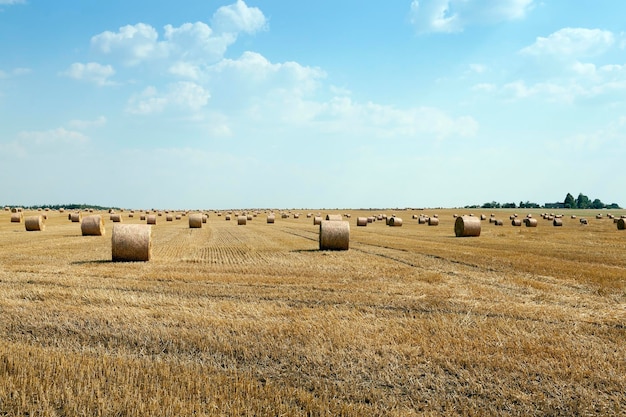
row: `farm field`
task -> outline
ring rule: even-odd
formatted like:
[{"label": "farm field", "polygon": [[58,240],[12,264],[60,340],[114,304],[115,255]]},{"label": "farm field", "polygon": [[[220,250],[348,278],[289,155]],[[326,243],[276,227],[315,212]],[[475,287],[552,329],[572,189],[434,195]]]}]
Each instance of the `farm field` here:
[{"label": "farm field", "polygon": [[[25,232],[24,223],[10,223],[10,212],[0,212],[0,416],[395,416],[440,415],[521,416],[626,415],[626,230],[620,232],[610,218],[595,219],[597,211],[565,210],[562,228],[540,218],[545,209],[472,210],[475,215],[495,213],[505,226],[482,222],[481,237],[455,238],[453,213],[465,214],[471,210],[329,210],[299,210],[300,218],[283,219],[277,210],[275,224],[267,224],[264,211],[243,226],[212,211],[202,229],[189,229],[186,216],[168,223],[163,215],[152,228],[152,257],[149,262],[111,263],[111,222],[104,212],[106,236],[82,236],[80,224],[69,222],[67,213],[49,212],[44,232]],[[318,231],[306,213],[351,213],[349,251],[318,251]],[[381,214],[403,218],[403,227],[388,227],[382,220],[357,228],[356,217]],[[538,218],[538,228],[512,227],[508,217],[513,212]],[[439,214],[440,226],[421,225],[412,215]],[[123,212],[123,223],[143,223],[136,212],[133,219]],[[571,214],[589,218],[589,225],[581,225]]]}]

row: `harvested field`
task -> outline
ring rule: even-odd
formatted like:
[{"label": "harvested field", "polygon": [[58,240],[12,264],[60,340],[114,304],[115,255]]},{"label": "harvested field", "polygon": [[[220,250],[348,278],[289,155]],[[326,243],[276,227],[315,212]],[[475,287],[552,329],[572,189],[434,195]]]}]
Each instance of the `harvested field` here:
[{"label": "harvested field", "polygon": [[[0,416],[282,415],[405,416],[432,415],[531,416],[556,415],[625,415],[626,403],[626,236],[609,218],[595,219],[596,211],[566,211],[561,228],[541,218],[536,228],[497,226],[484,220],[479,238],[455,239],[453,213],[466,214],[459,210],[439,210],[439,227],[424,227],[412,221],[396,229],[379,222],[351,229],[349,251],[318,251],[319,227],[308,219],[276,218],[274,225],[252,220],[243,228],[214,215],[200,228],[189,228],[187,222],[160,222],[152,227],[152,257],[148,263],[112,263],[111,236],[82,236],[80,224],[68,222],[67,215],[49,211],[45,233],[28,233],[3,210],[0,217]],[[352,216],[375,217],[380,211],[351,210]],[[409,219],[420,211],[393,210],[396,215]],[[581,225],[571,214],[589,219],[589,225]],[[126,224],[146,224],[138,218],[127,218]],[[500,210],[496,217],[507,218],[513,211]]]}]

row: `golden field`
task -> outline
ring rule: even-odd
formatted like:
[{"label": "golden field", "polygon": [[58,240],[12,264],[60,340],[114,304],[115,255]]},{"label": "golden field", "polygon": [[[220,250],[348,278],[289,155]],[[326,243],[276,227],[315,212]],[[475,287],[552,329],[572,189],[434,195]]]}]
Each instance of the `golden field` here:
[{"label": "golden field", "polygon": [[[420,210],[339,211],[352,214],[349,251],[318,251],[318,228],[302,209],[300,219],[282,219],[278,210],[275,224],[267,224],[263,211],[244,227],[213,212],[201,229],[189,229],[186,217],[167,223],[163,214],[152,231],[152,260],[138,263],[111,263],[111,222],[105,212],[106,236],[81,236],[80,224],[68,222],[67,213],[49,212],[45,232],[25,232],[24,224],[10,223],[10,212],[0,211],[0,416],[436,416],[440,415],[549,416],[626,415],[626,231],[619,231],[611,219],[595,219],[596,211],[564,211],[563,228],[541,219],[537,228],[511,227],[510,213],[538,215],[546,210],[471,210],[477,215],[495,213],[505,226],[483,222],[480,238],[454,238],[454,214],[470,210],[425,210],[440,217],[440,226],[430,227],[410,218]],[[386,227],[384,220],[357,228],[356,217],[381,213],[403,218],[403,227]],[[589,218],[588,226],[569,218],[571,213]],[[123,223],[142,223],[137,212],[132,220],[124,211]]]}]

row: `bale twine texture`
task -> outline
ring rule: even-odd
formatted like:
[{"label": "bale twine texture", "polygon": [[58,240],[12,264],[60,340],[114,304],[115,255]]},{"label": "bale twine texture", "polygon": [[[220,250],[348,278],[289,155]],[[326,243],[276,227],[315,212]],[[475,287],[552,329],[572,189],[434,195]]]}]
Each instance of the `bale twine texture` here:
[{"label": "bale twine texture", "polygon": [[357,217],[357,226],[367,226],[368,222],[368,221],[367,217]]},{"label": "bale twine texture", "polygon": [[43,216],[39,215],[34,215],[36,216],[29,216],[25,218],[25,225],[26,231],[42,231],[45,229],[45,225]]},{"label": "bale twine texture", "polygon": [[81,232],[83,236],[101,236],[105,235],[105,229],[104,222],[101,215],[91,215],[84,218],[81,223]]},{"label": "bale twine texture", "polygon": [[321,220],[319,234],[319,250],[349,250],[349,243],[350,227],[348,221],[337,221],[327,220],[322,222]]},{"label": "bale twine texture", "polygon": [[481,230],[481,222],[479,218],[468,216],[461,216],[456,219],[454,228],[456,237],[475,237],[480,236]]},{"label": "bale twine texture", "polygon": [[193,213],[195,214],[190,214],[188,217],[189,228],[202,228],[203,220],[203,215],[199,213]]},{"label": "bale twine texture", "polygon": [[151,250],[152,246],[151,237],[151,226],[138,224],[114,224],[112,234],[112,259],[114,262],[125,261],[149,261],[151,256]]},{"label": "bale twine texture", "polygon": [[246,225],[247,221],[247,216],[241,216],[241,215],[237,217],[237,224],[240,225]]}]

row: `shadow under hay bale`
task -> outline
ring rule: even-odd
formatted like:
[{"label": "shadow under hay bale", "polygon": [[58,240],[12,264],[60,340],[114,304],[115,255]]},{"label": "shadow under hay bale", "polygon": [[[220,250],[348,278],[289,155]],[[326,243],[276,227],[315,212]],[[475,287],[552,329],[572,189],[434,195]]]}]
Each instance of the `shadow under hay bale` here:
[{"label": "shadow under hay bale", "polygon": [[481,223],[480,218],[468,216],[461,216],[456,219],[454,228],[456,237],[476,237],[480,236],[481,230]]},{"label": "shadow under hay bale", "polygon": [[349,250],[349,244],[350,226],[348,221],[339,221],[325,220],[320,223],[319,236],[319,250]]},{"label": "shadow under hay bale", "polygon": [[103,220],[101,215],[91,215],[84,218],[81,223],[81,232],[83,236],[101,236],[105,235],[105,228]]},{"label": "shadow under hay bale", "polygon": [[114,224],[112,234],[112,262],[118,262],[149,261],[151,257],[151,249],[152,245],[151,238],[151,226],[139,224]]}]

